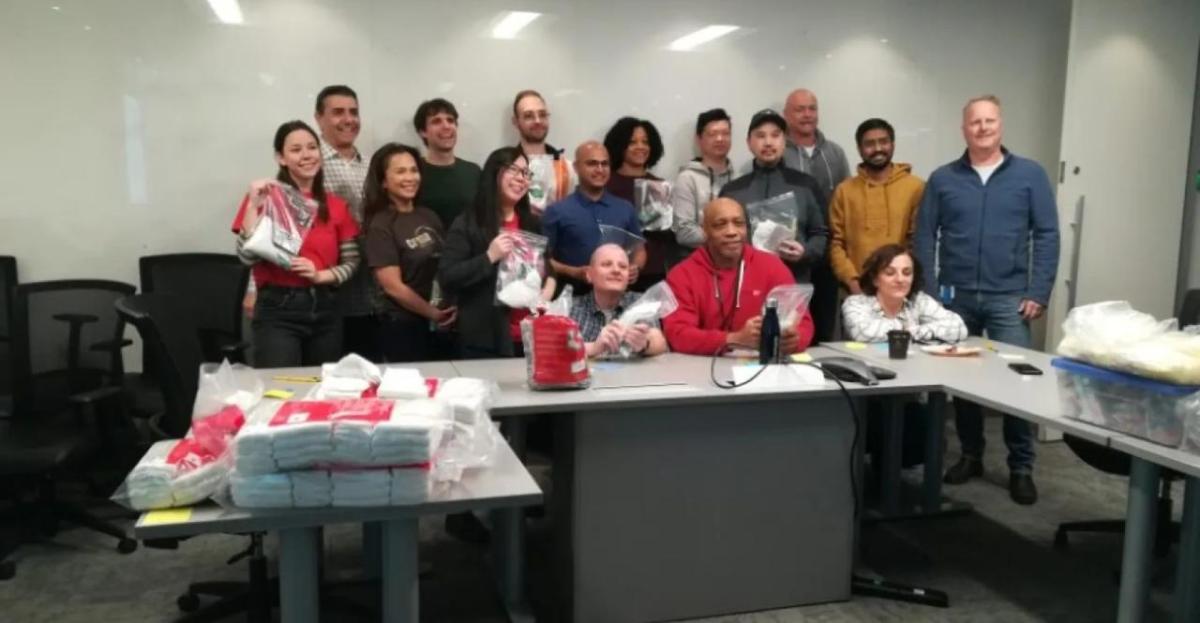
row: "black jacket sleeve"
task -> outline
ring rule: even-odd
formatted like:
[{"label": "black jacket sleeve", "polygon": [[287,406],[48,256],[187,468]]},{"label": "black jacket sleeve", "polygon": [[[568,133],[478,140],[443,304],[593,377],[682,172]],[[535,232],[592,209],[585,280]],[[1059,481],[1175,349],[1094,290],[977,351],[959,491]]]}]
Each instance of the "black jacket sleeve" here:
[{"label": "black jacket sleeve", "polygon": [[441,285],[448,293],[454,293],[492,277],[494,267],[487,257],[486,248],[472,242],[473,238],[466,223],[465,215],[460,215],[453,223],[446,236],[438,270],[438,278]]}]

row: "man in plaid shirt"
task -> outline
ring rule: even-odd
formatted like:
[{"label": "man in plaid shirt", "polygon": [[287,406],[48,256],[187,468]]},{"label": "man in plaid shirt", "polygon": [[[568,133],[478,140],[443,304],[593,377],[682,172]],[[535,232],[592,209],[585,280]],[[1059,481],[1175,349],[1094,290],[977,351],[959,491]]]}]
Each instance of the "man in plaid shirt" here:
[{"label": "man in plaid shirt", "polygon": [[[322,89],[316,99],[315,120],[319,128],[326,190],[344,199],[361,230],[365,231],[367,224],[363,222],[363,188],[369,164],[354,144],[361,130],[357,94],[350,87],[343,85],[331,85]],[[371,303],[371,295],[374,285],[370,270],[360,270],[339,289],[340,308],[343,316],[343,354],[356,353],[373,361],[380,361],[380,354],[376,346],[376,324]]]},{"label": "man in plaid shirt", "polygon": [[615,320],[636,301],[640,294],[627,291],[629,280],[629,254],[620,246],[612,243],[599,246],[593,253],[586,271],[587,280],[593,287],[592,292],[574,297],[569,316],[580,326],[588,357],[613,356],[619,353],[622,342],[628,343],[632,354],[646,356],[657,355],[667,350],[666,340],[656,321],[652,327],[639,323],[626,328]]}]

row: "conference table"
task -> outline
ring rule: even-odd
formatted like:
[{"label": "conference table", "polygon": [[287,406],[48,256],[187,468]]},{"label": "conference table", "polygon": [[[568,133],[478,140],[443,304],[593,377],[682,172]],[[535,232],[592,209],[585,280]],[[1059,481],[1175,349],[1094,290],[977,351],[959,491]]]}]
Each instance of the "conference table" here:
[{"label": "conference table", "polygon": [[[1147,605],[1158,477],[1163,466],[1186,476],[1186,492],[1174,620],[1200,621],[1200,603],[1193,590],[1200,578],[1200,457],[1061,416],[1055,375],[1047,354],[973,339],[968,344],[986,346],[980,357],[938,358],[913,349],[906,360],[890,360],[885,346],[836,343],[808,350],[811,357],[848,356],[896,371],[898,377],[872,386],[847,384],[844,391],[831,381],[794,378],[764,379],[734,390],[717,386],[750,368],[744,360],[673,355],[623,362],[591,362],[592,384],[580,390],[532,391],[527,386],[523,359],[457,361],[416,366],[427,376],[465,376],[494,380],[501,389],[492,410],[517,458],[523,455],[530,416],[549,417],[554,428],[552,517],[554,528],[552,549],[562,619],[577,621],[640,621],[691,618],[849,599],[861,488],[861,443],[865,400],[879,397],[886,403],[880,513],[937,513],[947,508],[941,490],[945,398],[964,399],[1128,453],[1133,458],[1117,620],[1140,621]],[[525,592],[525,524],[521,508],[540,494],[525,473],[507,468],[509,498],[493,498],[491,510],[496,573],[503,602],[514,620],[530,619]],[[925,477],[916,505],[907,508],[899,494],[901,402],[924,392],[930,398]],[[310,536],[292,535],[291,558],[309,559]],[[1044,369],[1043,376],[1020,376],[1007,368],[1019,360]],[[345,522],[357,509],[326,509]],[[449,512],[469,506],[433,506],[420,512]],[[139,521],[138,538],[168,534],[151,531]],[[411,557],[402,552],[407,571],[402,584],[409,586]]]},{"label": "conference table", "polygon": [[[1181,623],[1200,621],[1200,545],[1200,456],[1062,416],[1056,374],[1051,365],[1052,355],[974,337],[965,344],[984,348],[981,356],[951,358],[927,354],[914,345],[905,361],[889,359],[885,344],[833,343],[832,349],[896,371],[900,376],[938,381],[949,396],[971,401],[1016,417],[1071,434],[1130,455],[1132,463],[1128,487],[1126,527],[1124,537],[1117,621],[1131,623],[1143,620],[1149,597],[1152,561],[1156,527],[1157,497],[1163,467],[1184,475],[1185,493],[1172,619]],[[1008,363],[1029,363],[1044,371],[1042,376],[1019,375],[1008,369]],[[892,418],[890,435],[902,426],[902,419]]]}]

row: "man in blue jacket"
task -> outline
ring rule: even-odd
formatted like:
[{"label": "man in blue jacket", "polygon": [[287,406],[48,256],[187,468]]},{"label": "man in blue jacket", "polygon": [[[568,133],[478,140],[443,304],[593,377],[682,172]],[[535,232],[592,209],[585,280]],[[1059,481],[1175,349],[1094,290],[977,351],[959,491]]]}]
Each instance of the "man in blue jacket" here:
[{"label": "man in blue jacket", "polygon": [[[1030,347],[1029,321],[1041,317],[1048,303],[1055,278],[1059,254],[1058,218],[1053,191],[1045,171],[1034,161],[1014,155],[1002,146],[1002,120],[999,100],[992,95],[970,99],[964,108],[962,131],[968,148],[962,157],[937,169],[930,177],[919,209],[915,245],[918,258],[929,271],[937,265],[937,277],[925,285],[930,294],[941,298],[948,308],[961,315],[971,334],[1023,347]],[[1038,496],[1032,477],[1034,454],[1032,430],[1028,422],[1005,414],[1003,428],[1008,457],[1010,496],[1019,504],[1034,504]],[[945,473],[945,482],[956,485],[981,475],[984,440],[981,408],[977,404],[956,400],[956,426],[963,456]]]}]

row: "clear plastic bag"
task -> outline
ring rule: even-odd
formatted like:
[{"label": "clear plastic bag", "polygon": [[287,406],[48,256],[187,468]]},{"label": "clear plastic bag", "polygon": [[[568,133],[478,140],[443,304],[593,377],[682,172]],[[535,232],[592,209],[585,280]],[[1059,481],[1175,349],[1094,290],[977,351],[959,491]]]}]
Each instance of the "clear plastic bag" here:
[{"label": "clear plastic bag", "polygon": [[794,192],[788,192],[760,201],[752,202],[746,205],[746,211],[751,230],[751,243],[757,249],[775,254],[782,242],[794,239],[797,231],[798,215]]},{"label": "clear plastic bag", "polygon": [[631,259],[638,248],[645,244],[645,238],[639,235],[616,226],[604,224],[599,224],[601,238],[598,246],[606,244],[615,244],[623,248]]},{"label": "clear plastic bag", "polygon": [[764,300],[764,314],[766,301],[773,299],[777,301],[777,311],[780,317],[780,328],[794,327],[808,309],[808,305],[811,300],[814,288],[811,284],[789,284],[777,286],[768,292],[767,296]]},{"label": "clear plastic bag", "polygon": [[433,463],[433,479],[438,482],[459,481],[464,470],[489,466],[494,462],[496,449],[499,442],[499,434],[493,421],[490,417],[490,410],[500,389],[494,382],[476,378],[456,377],[445,381],[438,386],[434,399],[450,406],[453,422],[448,431]]},{"label": "clear plastic bag", "polygon": [[301,246],[311,226],[315,207],[295,188],[289,185],[273,183],[268,185],[265,195],[253,197],[247,210],[258,210],[259,217],[254,230],[243,244],[244,250],[261,259],[286,268],[290,268],[291,260],[298,257]]},{"label": "clear plastic bag", "polygon": [[249,413],[262,398],[264,387],[257,373],[253,368],[240,364],[232,365],[227,359],[220,364],[206,363],[200,366],[196,397],[193,406],[192,419],[194,423],[201,419],[220,412],[227,406],[235,405],[244,413]]},{"label": "clear plastic bag", "polygon": [[634,198],[643,231],[669,231],[673,223],[673,210],[670,203],[671,183],[665,180],[653,180],[644,178],[634,179]]},{"label": "clear plastic bag", "polygon": [[527,157],[532,177],[529,184],[528,195],[531,208],[535,214],[542,214],[549,205],[566,196],[571,192],[575,184],[575,180],[573,168],[569,162],[560,158],[556,159],[551,155],[542,154]]},{"label": "clear plastic bag", "polygon": [[[662,281],[649,288],[617,318],[617,322],[627,328],[639,324],[656,327],[659,321],[674,312],[679,307],[676,298],[666,281]],[[618,352],[602,358],[630,359],[635,356],[632,347],[627,343],[622,341]]]},{"label": "clear plastic bag", "polygon": [[570,315],[571,308],[573,300],[573,286],[567,283],[563,288],[559,296],[552,302],[546,305],[544,311],[544,315],[555,316],[562,316],[566,317]]},{"label": "clear plastic bag", "polygon": [[496,301],[510,308],[519,309],[536,309],[541,300],[541,290],[544,277],[546,254],[548,239],[540,235],[519,230],[502,234],[510,236],[514,242],[512,252],[499,262],[496,289]]},{"label": "clear plastic bag", "polygon": [[159,441],[152,446],[126,477],[110,499],[132,510],[142,511],[191,505],[204,500],[224,489],[232,466],[231,444],[234,437],[244,425],[245,417],[240,408],[231,405],[214,414],[197,421],[184,439]]},{"label": "clear plastic bag", "polygon": [[1149,378],[1182,385],[1200,385],[1200,336],[1178,330],[1175,319],[1158,320],[1149,314],[1137,311],[1127,301],[1109,301],[1076,307],[1071,310],[1063,324],[1064,336],[1057,348],[1058,354],[1106,368],[1124,371]]}]

